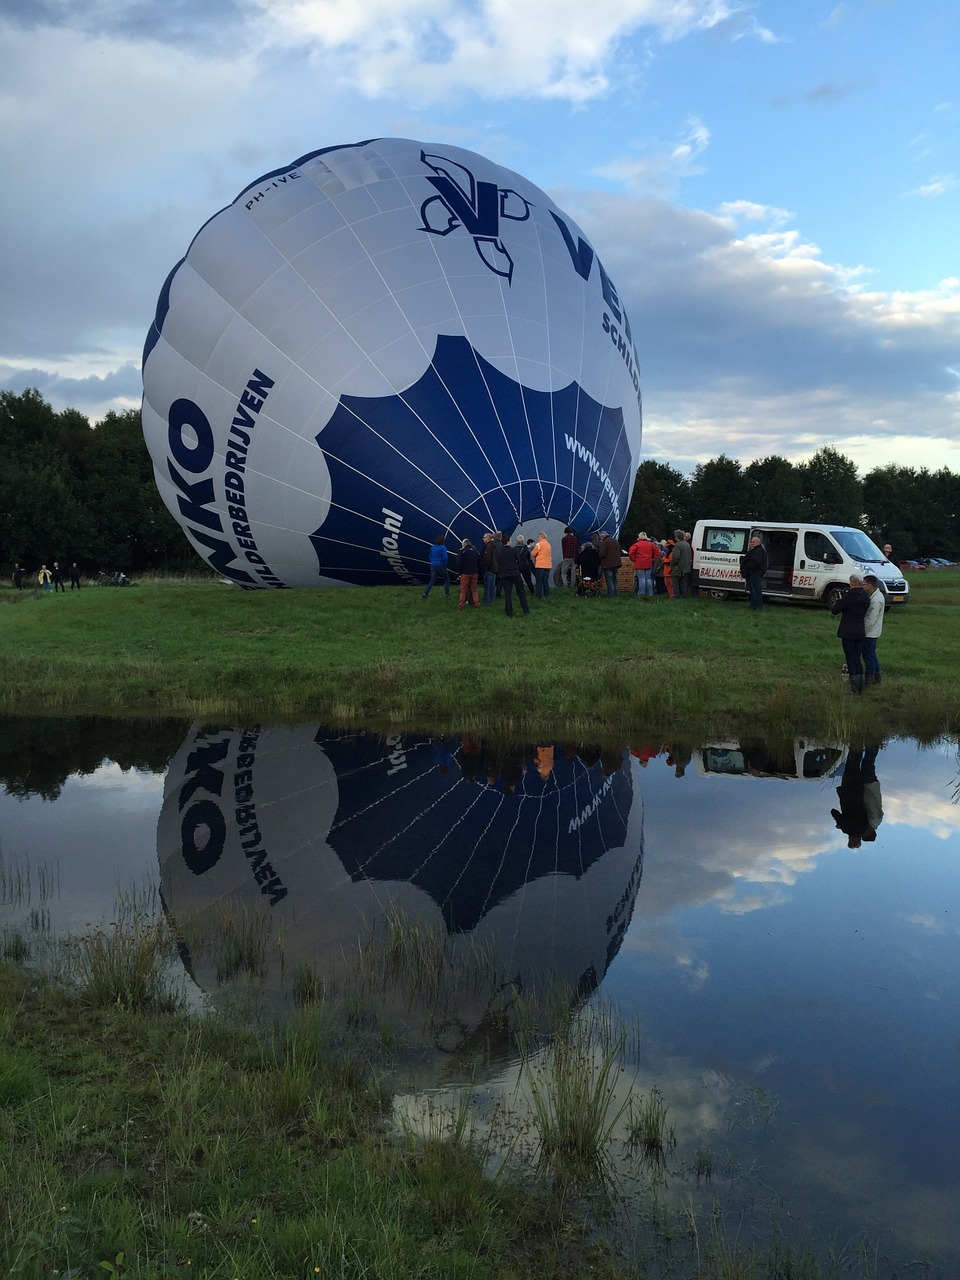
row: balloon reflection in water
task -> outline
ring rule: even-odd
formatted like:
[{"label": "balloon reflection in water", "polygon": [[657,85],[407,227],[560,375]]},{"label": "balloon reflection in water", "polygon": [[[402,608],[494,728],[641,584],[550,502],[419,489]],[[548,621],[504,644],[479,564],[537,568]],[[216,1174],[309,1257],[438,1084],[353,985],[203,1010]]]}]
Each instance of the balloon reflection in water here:
[{"label": "balloon reflection in water", "polygon": [[240,980],[253,978],[262,995],[261,1012],[280,1013],[311,992],[364,994],[380,1016],[399,1013],[435,1030],[442,1048],[507,1036],[520,1004],[526,1025],[541,1025],[556,994],[568,1001],[587,996],[603,978],[629,923],[642,870],[642,804],[622,752],[608,759],[551,745],[513,751],[466,740],[450,747],[424,736],[372,737],[305,726],[214,729],[195,725],[168,769],[158,835],[163,901],[181,936],[185,962],[200,987],[210,993],[235,991]]}]

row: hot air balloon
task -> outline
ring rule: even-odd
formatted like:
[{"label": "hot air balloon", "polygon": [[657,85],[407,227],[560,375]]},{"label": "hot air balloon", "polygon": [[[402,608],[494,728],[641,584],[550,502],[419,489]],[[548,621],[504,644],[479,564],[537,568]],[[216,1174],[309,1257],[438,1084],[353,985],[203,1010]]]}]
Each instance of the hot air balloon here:
[{"label": "hot air balloon", "polygon": [[552,533],[568,524],[580,535],[622,523],[638,458],[641,431],[640,378],[629,318],[598,253],[575,222],[525,178],[464,149],[401,139],[380,139],[315,151],[256,180],[203,226],[163,286],[143,355],[143,428],[161,495],[196,550],[218,572],[245,587],[394,584],[423,580],[435,537],[480,541],[485,531],[513,530],[532,521]]}]

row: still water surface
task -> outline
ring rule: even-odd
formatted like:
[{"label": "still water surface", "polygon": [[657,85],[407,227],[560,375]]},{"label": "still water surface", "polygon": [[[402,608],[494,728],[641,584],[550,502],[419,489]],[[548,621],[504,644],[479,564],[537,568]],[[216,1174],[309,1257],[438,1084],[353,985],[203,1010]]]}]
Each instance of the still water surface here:
[{"label": "still water surface", "polygon": [[[716,1199],[744,1235],[779,1228],[822,1249],[854,1250],[861,1232],[889,1265],[927,1264],[924,1275],[960,1274],[960,1110],[960,820],[957,744],[799,742],[770,749],[764,743],[636,744],[620,751],[557,743],[520,745],[412,735],[384,738],[306,727],[0,720],[0,933],[3,939],[52,940],[112,918],[118,893],[156,891],[180,934],[183,977],[192,997],[259,1018],[282,1016],[308,990],[339,991],[352,1012],[351,1028],[391,1047],[400,1112],[422,1117],[424,1098],[456,1100],[468,1080],[480,1116],[498,1099],[522,1110],[523,1079],[511,1034],[519,1018],[542,1031],[558,992],[585,1009],[614,1009],[631,1030],[626,1077],[662,1093],[678,1143],[625,1228],[642,1254],[651,1216],[678,1213],[688,1199],[705,1215]],[[411,964],[397,977],[399,939]]]}]

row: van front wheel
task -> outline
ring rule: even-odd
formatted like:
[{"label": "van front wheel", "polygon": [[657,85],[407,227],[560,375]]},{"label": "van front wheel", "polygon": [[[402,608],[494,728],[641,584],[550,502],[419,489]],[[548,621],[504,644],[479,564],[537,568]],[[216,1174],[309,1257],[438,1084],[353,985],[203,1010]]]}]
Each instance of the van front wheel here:
[{"label": "van front wheel", "polygon": [[834,606],[843,598],[844,590],[840,585],[833,585],[826,590],[823,595],[823,601],[826,607],[832,610]]},{"label": "van front wheel", "polygon": [[712,589],[707,593],[710,599],[717,600],[726,600],[730,594],[726,590],[718,589]]}]

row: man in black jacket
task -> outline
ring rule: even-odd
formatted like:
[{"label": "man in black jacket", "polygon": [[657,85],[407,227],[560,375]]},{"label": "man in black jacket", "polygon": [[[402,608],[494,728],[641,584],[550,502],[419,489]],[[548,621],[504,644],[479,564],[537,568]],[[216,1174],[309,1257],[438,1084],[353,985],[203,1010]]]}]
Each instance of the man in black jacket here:
[{"label": "man in black jacket", "polygon": [[841,639],[848,672],[850,693],[862,694],[865,684],[862,662],[863,643],[865,636],[865,617],[871,598],[863,587],[861,576],[854,574],[849,577],[849,587],[831,607],[831,613],[841,615],[836,635]]},{"label": "man in black jacket", "polygon": [[763,579],[768,566],[768,557],[759,537],[755,534],[750,538],[748,550],[740,559],[741,576],[745,579],[751,610],[761,610],[763,606]]},{"label": "man in black jacket", "polygon": [[518,560],[518,549],[510,544],[509,533],[504,531],[499,549],[499,576],[503,587],[506,617],[513,617],[513,590],[516,588],[522,610],[525,615],[530,613],[525,587]]}]

